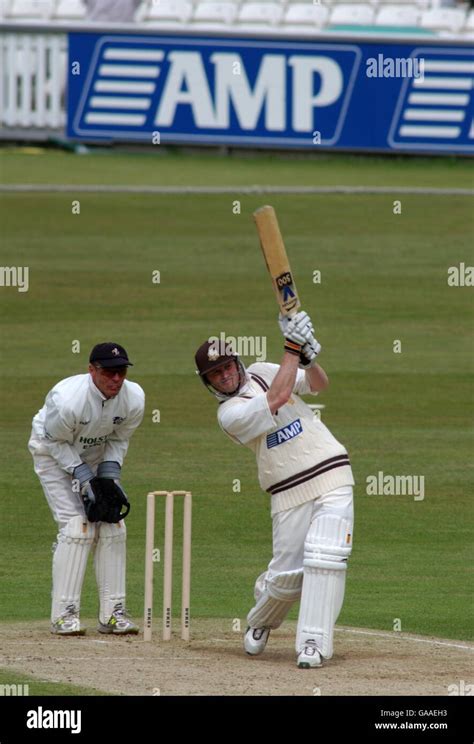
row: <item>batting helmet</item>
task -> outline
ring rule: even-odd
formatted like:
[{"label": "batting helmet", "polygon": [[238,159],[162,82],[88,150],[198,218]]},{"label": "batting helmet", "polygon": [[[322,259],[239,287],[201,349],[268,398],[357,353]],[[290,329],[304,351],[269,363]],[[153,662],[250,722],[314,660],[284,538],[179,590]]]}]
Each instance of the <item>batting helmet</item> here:
[{"label": "batting helmet", "polygon": [[[246,376],[245,369],[237,354],[231,349],[230,345],[208,340],[199,347],[195,355],[196,372],[200,377],[204,384],[210,392],[220,398],[228,398],[237,394],[242,386],[245,382]],[[235,360],[239,373],[239,383],[235,391],[231,393],[223,393],[215,389],[210,383],[207,378],[207,373],[227,363],[232,360]]]}]

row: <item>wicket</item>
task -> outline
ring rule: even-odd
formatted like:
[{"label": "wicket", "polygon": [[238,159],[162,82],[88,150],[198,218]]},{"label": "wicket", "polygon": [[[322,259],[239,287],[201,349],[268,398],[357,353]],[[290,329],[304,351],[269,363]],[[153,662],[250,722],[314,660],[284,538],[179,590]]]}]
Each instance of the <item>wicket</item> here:
[{"label": "wicket", "polygon": [[151,641],[152,635],[153,581],[153,562],[155,519],[155,496],[166,496],[165,507],[165,529],[163,569],[164,577],[163,600],[163,640],[171,640],[172,604],[172,571],[173,549],[173,524],[174,496],[183,496],[183,552],[182,575],[181,630],[181,639],[188,641],[190,636],[190,585],[191,563],[191,531],[192,493],[188,491],[154,491],[147,494],[146,531],[145,567],[145,600],[144,623],[144,641]]}]

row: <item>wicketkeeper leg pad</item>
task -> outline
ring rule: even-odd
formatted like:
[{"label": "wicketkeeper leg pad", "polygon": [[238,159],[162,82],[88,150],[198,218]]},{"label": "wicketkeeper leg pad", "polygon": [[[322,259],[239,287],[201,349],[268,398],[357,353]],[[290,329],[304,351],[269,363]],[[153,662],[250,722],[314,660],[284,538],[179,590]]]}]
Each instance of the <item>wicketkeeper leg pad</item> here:
[{"label": "wicketkeeper leg pad", "polygon": [[285,618],[294,602],[300,598],[303,579],[303,569],[299,569],[285,572],[270,576],[263,574],[258,578],[255,587],[255,594],[256,604],[248,614],[247,619],[249,626],[256,628],[266,628],[275,629],[279,627]]},{"label": "wicketkeeper leg pad", "polygon": [[74,605],[79,615],[81,592],[89,553],[95,537],[95,526],[85,521],[83,516],[78,515],[71,518],[59,532],[53,558],[53,581],[52,598],[51,621],[55,622],[65,611],[68,606]]},{"label": "wicketkeeper leg pad", "polygon": [[103,625],[107,624],[117,603],[125,604],[126,545],[126,527],[123,520],[115,524],[102,522],[99,529],[99,535],[94,555],[95,570],[100,602],[99,620]]},{"label": "wicketkeeper leg pad", "polygon": [[296,650],[298,654],[309,639],[314,639],[322,657],[329,659],[333,654],[333,641],[334,627],[342,606],[344,596],[347,561],[352,549],[352,522],[336,514],[325,514],[313,520],[307,535],[304,548],[304,574],[300,609],[296,639]]}]

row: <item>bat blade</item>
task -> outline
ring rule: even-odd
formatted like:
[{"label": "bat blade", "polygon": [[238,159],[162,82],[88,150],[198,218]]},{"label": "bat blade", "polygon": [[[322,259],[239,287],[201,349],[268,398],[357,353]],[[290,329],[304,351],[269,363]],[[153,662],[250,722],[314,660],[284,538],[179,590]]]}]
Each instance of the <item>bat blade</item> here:
[{"label": "bat blade", "polygon": [[257,229],[263,254],[273,285],[281,313],[288,316],[295,314],[301,305],[296,288],[275,211],[273,207],[266,205],[256,210],[253,214]]}]

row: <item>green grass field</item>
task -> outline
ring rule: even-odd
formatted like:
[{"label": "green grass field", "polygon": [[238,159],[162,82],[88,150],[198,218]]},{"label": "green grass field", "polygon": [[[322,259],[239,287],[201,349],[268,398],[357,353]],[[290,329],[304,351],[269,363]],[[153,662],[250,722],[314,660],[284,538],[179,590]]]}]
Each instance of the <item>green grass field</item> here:
[{"label": "green grass field", "polygon": [[[106,696],[108,693],[96,688],[90,687],[84,687],[76,685],[52,682],[32,677],[23,673],[19,674],[9,669],[5,670],[0,669],[0,686],[19,685],[23,695],[40,696],[97,696]],[[1,694],[7,696],[5,692]]]},{"label": "green grass field", "polygon": [[[61,378],[85,371],[90,347],[100,340],[116,340],[125,346],[135,364],[131,378],[142,384],[147,395],[146,417],[131,444],[122,479],[133,503],[128,525],[128,604],[137,618],[143,611],[145,495],[149,489],[191,489],[194,493],[192,616],[244,618],[252,603],[253,582],[270,558],[271,526],[267,496],[259,490],[252,454],[229,441],[217,428],[215,402],[194,375],[193,352],[209,335],[267,336],[268,361],[279,361],[282,347],[275,306],[250,213],[269,200],[277,209],[304,306],[312,314],[323,349],[320,360],[330,379],[330,389],[322,395],[323,420],[349,450],[357,483],[355,539],[341,624],[390,630],[398,617],[403,631],[463,639],[471,638],[472,495],[473,407],[473,289],[447,286],[448,266],[474,263],[472,199],[465,196],[401,195],[239,196],[235,196],[42,193],[1,194],[2,265],[30,267],[29,292],[1,286],[2,338],[2,506],[0,554],[1,620],[9,622],[49,617],[51,550],[55,529],[27,450],[31,421],[49,389]],[[151,184],[338,184],[472,187],[472,170],[467,162],[450,160],[323,157],[315,162],[294,159],[132,154],[78,155],[50,152],[37,155],[3,151],[0,182]],[[424,475],[426,497],[366,495],[366,477],[379,471],[394,475]],[[85,616],[93,615],[98,601],[90,567],[82,601]],[[161,569],[156,567],[156,616],[160,609]],[[393,215],[393,200],[402,200],[402,214]],[[71,200],[80,200],[80,215],[72,215]],[[241,215],[233,214],[233,199],[241,199]],[[312,284],[314,270],[322,271],[322,284]],[[401,340],[402,354],[392,353],[395,339]],[[161,271],[161,284],[151,283],[154,270]],[[233,479],[241,480],[241,493],[233,493]],[[75,340],[81,341],[81,354],[70,351]],[[162,545],[160,517],[155,544]],[[155,409],[160,410],[160,424],[151,420]]]}]

